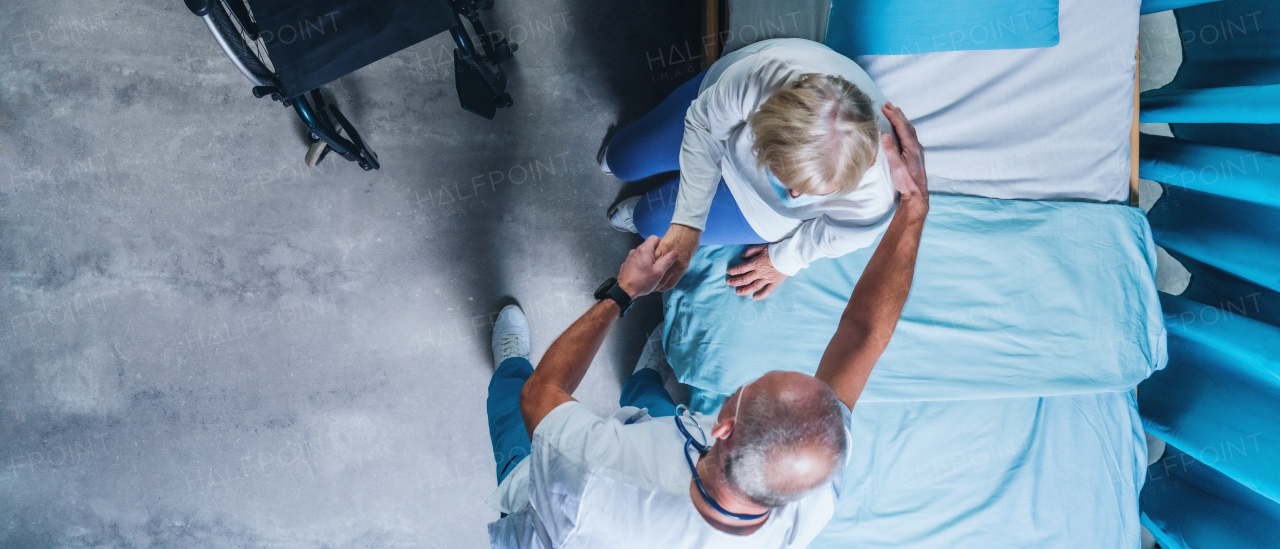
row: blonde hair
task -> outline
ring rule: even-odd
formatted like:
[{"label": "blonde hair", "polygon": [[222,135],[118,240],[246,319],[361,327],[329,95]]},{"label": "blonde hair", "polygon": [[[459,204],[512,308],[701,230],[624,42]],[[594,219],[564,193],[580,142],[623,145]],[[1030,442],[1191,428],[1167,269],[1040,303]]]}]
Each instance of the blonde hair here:
[{"label": "blonde hair", "polygon": [[777,179],[790,189],[800,194],[821,194],[834,182],[838,193],[846,193],[855,189],[866,171],[873,164],[879,141],[879,132],[871,99],[855,85],[840,77],[812,73],[803,75],[768,98],[749,121],[754,133],[753,149],[761,166],[771,171]]}]

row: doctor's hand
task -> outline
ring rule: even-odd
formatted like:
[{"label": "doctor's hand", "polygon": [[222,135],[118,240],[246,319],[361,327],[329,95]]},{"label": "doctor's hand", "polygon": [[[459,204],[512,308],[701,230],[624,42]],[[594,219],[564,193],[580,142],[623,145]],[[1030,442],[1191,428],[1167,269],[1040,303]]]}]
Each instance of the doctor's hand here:
[{"label": "doctor's hand", "polygon": [[620,268],[617,278],[619,285],[632,299],[636,299],[653,291],[663,277],[677,260],[677,253],[671,252],[659,256],[655,254],[659,244],[659,238],[651,235],[644,243],[629,252],[626,260]]},{"label": "doctor's hand", "polygon": [[688,226],[673,223],[666,234],[662,238],[657,250],[657,254],[660,258],[673,251],[677,257],[673,266],[667,272],[658,287],[658,291],[668,291],[674,287],[686,271],[689,266],[692,256],[698,249],[702,231]]},{"label": "doctor's hand", "polygon": [[741,255],[747,262],[728,268],[727,273],[730,275],[727,280],[728,284],[735,287],[737,295],[742,296],[752,295],[754,299],[759,300],[769,296],[788,276],[780,272],[774,268],[769,257],[768,244],[758,244],[747,247]]},{"label": "doctor's hand", "polygon": [[927,177],[925,170],[923,148],[917,138],[915,129],[900,109],[890,103],[886,103],[881,110],[894,127],[899,139],[889,134],[881,134],[881,140],[886,153],[893,185],[902,196],[902,203],[919,203],[924,205],[927,211],[928,198]]}]

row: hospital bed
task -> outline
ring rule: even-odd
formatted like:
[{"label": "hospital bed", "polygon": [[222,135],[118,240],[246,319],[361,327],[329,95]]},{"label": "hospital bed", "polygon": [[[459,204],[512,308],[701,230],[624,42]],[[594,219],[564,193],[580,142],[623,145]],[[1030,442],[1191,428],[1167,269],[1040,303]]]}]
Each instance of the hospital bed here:
[{"label": "hospital bed", "polygon": [[[835,517],[812,547],[1138,547],[1140,542],[1138,499],[1147,466],[1147,449],[1132,387],[1166,363],[1165,330],[1154,281],[1155,247],[1143,213],[1129,206],[1139,0],[1061,0],[1058,17],[1059,44],[1048,48],[855,57],[892,101],[913,118],[926,151],[934,204],[919,255],[915,285],[897,332],[854,411],[854,450]],[[691,407],[711,413],[736,386],[774,368],[813,372],[871,249],[814,264],[762,302],[739,299],[724,287],[723,274],[739,248],[704,247],[678,287],[664,296],[667,354],[680,380],[692,386]],[[709,58],[755,39],[782,37],[824,39],[830,0],[710,0],[707,13]]]}]

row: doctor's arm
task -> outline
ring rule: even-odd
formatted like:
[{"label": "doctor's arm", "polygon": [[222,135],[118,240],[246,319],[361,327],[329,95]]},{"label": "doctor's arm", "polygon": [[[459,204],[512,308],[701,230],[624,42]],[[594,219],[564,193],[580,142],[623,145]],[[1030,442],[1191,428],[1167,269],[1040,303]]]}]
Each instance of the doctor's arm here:
[{"label": "doctor's arm", "polygon": [[915,131],[900,110],[888,104],[883,110],[901,138],[900,148],[888,135],[882,136],[894,185],[902,196],[885,234],[860,278],[842,315],[836,332],[824,353],[815,376],[832,387],[838,397],[851,409],[865,386],[873,368],[887,346],[900,317],[911,287],[918,249],[929,206],[923,151],[916,137]]},{"label": "doctor's arm", "polygon": [[[560,336],[547,351],[521,391],[520,404],[523,420],[531,437],[539,423],[552,411],[563,403],[575,400],[571,395],[582,380],[608,332],[620,313],[619,305],[611,299],[605,299],[595,304]],[[674,262],[676,255],[670,253],[660,257],[654,256],[660,239],[652,235],[640,246],[630,251],[617,276],[618,284],[633,300],[652,292],[663,275]]]}]

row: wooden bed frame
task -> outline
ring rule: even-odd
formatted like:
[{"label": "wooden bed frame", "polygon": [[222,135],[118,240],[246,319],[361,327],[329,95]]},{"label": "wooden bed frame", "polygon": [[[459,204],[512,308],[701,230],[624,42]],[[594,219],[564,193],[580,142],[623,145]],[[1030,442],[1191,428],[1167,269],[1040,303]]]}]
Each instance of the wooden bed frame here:
[{"label": "wooden bed frame", "polygon": [[1131,155],[1131,168],[1129,180],[1130,194],[1130,206],[1138,207],[1139,203],[1138,197],[1139,189],[1138,163],[1139,159],[1139,108],[1140,102],[1139,98],[1140,52],[1140,47],[1135,56],[1134,99],[1133,117],[1130,135]]},{"label": "wooden bed frame", "polygon": [[[728,25],[728,0],[705,0],[703,16],[703,31],[704,59],[708,67],[718,59],[723,49],[724,32]],[[1129,205],[1138,206],[1138,187],[1139,183],[1138,170],[1139,146],[1139,80],[1140,68],[1136,61],[1134,80],[1134,105],[1130,136],[1131,156],[1129,183],[1130,196]],[[1136,55],[1136,59],[1140,60],[1140,50]]]},{"label": "wooden bed frame", "polygon": [[703,31],[704,59],[708,67],[719,59],[723,46],[724,31],[728,23],[728,11],[727,0],[705,0],[705,7],[703,15]]}]

